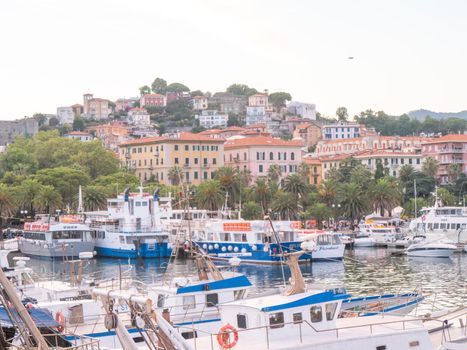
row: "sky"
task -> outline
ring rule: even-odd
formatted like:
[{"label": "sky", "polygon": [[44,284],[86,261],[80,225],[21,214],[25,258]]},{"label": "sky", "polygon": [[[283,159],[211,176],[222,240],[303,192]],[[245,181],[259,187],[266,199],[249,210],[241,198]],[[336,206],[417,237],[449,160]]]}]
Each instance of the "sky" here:
[{"label": "sky", "polygon": [[467,108],[465,93],[467,50],[467,2],[450,0],[441,1],[429,0],[287,0],[185,0],[16,0],[0,2],[0,93],[1,99],[0,120],[16,119],[36,113],[56,113],[56,107],[82,103],[82,94],[89,92],[98,97],[114,100],[121,97],[137,96],[139,86],[151,83],[158,76],[170,82],[181,82],[193,89],[212,92],[223,91],[232,83],[243,83],[261,90],[290,92],[294,100],[315,103],[318,111],[332,117],[339,106],[347,107],[351,116],[369,108],[397,115],[420,108],[453,113]]}]

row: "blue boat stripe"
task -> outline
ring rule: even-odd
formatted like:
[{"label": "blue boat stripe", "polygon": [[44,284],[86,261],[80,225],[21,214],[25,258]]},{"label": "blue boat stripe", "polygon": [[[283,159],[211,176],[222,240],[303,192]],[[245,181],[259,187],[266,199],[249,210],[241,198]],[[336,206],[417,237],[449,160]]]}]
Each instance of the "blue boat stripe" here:
[{"label": "blue boat stripe", "polygon": [[222,280],[208,282],[191,286],[178,288],[176,294],[181,294],[206,291],[211,291],[223,289],[227,289],[253,286],[249,280],[245,275],[239,276]]},{"label": "blue boat stripe", "polygon": [[262,308],[261,311],[267,312],[286,309],[315,304],[333,301],[345,299],[349,298],[350,294],[335,294],[332,292],[324,292],[317,294],[311,295],[301,299],[299,299],[293,302],[277,305]]}]

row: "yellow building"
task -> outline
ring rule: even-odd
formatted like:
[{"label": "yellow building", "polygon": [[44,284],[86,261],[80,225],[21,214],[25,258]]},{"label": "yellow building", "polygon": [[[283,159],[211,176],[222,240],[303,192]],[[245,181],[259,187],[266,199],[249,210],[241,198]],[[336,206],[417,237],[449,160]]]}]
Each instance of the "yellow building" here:
[{"label": "yellow building", "polygon": [[198,184],[204,180],[212,179],[216,170],[223,165],[223,139],[215,139],[207,136],[186,132],[182,132],[159,137],[146,138],[128,141],[119,145],[119,154],[122,166],[134,170],[136,175],[143,181],[153,179],[165,184],[170,184],[178,182],[171,177],[173,167],[178,167],[183,182]]}]

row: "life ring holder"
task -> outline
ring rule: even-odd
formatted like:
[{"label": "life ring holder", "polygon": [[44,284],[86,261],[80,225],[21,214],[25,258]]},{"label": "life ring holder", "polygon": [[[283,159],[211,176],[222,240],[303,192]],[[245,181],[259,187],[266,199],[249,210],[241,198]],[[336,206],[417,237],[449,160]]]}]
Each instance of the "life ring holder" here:
[{"label": "life ring holder", "polygon": [[[219,329],[219,333],[217,335],[217,341],[219,345],[220,345],[222,349],[230,349],[234,347],[237,343],[239,338],[238,331],[236,328],[229,324],[227,324]],[[231,335],[233,335],[233,340],[231,339]]]}]

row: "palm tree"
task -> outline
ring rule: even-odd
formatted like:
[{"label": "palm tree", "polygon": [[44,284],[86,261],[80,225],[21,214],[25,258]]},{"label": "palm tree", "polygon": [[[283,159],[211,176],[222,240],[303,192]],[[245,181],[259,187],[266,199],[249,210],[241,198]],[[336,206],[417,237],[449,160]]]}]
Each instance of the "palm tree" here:
[{"label": "palm tree", "polygon": [[422,172],[426,175],[430,177],[435,178],[436,175],[439,167],[439,162],[435,159],[432,157],[427,157],[424,161],[422,165]]},{"label": "palm tree", "polygon": [[8,215],[10,215],[14,210],[15,205],[14,202],[14,198],[10,190],[6,184],[0,183],[0,229],[1,231],[2,223],[2,216],[4,213]]},{"label": "palm tree", "polygon": [[259,203],[261,206],[262,211],[263,215],[266,214],[268,208],[272,197],[272,194],[271,189],[268,185],[267,181],[263,178],[258,178],[252,188],[252,196],[255,202]]},{"label": "palm tree", "polygon": [[43,212],[50,214],[54,212],[58,208],[62,207],[62,198],[60,194],[53,186],[49,185],[44,185],[39,191],[37,195],[33,200],[35,210]]},{"label": "palm tree", "polygon": [[250,201],[246,203],[245,204],[242,209],[242,218],[246,220],[257,220],[262,218],[262,209],[256,202],[252,202]]},{"label": "palm tree", "polygon": [[15,188],[16,197],[19,204],[22,208],[27,208],[30,214],[34,216],[34,205],[33,205],[35,197],[39,194],[43,186],[41,183],[34,179],[27,179],[22,181],[20,185]]},{"label": "palm tree", "polygon": [[318,189],[318,192],[322,200],[329,206],[333,203],[336,196],[336,187],[335,183],[331,180],[326,180],[322,182],[321,183]]},{"label": "palm tree", "polygon": [[298,173],[303,182],[308,183],[306,184],[310,183],[310,178],[311,172],[310,165],[304,162],[301,162],[298,168]]},{"label": "palm tree", "polygon": [[284,183],[283,188],[285,191],[293,194],[298,198],[299,194],[301,196],[306,192],[307,188],[306,183],[305,184],[299,174],[290,174],[284,179]]},{"label": "palm tree", "polygon": [[275,195],[275,197],[271,205],[272,212],[279,214],[279,219],[289,220],[298,219],[298,204],[295,196],[290,193],[285,192],[280,189]]},{"label": "palm tree", "polygon": [[370,194],[372,199],[372,203],[375,211],[379,210],[381,215],[383,217],[386,210],[390,214],[393,208],[399,203],[401,196],[401,192],[399,186],[395,182],[390,180],[390,179],[386,177],[380,179],[374,184],[370,190]]},{"label": "palm tree", "polygon": [[176,166],[175,166],[171,168],[170,167],[168,174],[168,178],[170,181],[172,185],[176,186],[183,182],[183,173],[180,167]]},{"label": "palm tree", "polygon": [[366,210],[368,202],[364,192],[356,183],[345,183],[340,186],[339,191],[339,196],[342,214],[353,221],[361,217],[361,216]]},{"label": "palm tree", "polygon": [[270,164],[268,171],[268,175],[267,175],[269,180],[274,182],[278,182],[282,175],[281,169],[279,165],[275,164],[271,165]]},{"label": "palm tree", "polygon": [[399,178],[401,182],[405,184],[410,178],[413,173],[414,173],[414,169],[412,165],[408,164],[406,164],[402,166],[399,171]]},{"label": "palm tree", "polygon": [[223,190],[229,194],[229,205],[233,206],[239,201],[242,187],[246,187],[248,183],[244,183],[250,179],[247,179],[249,173],[241,173],[236,169],[232,167],[225,166],[220,168],[216,171],[215,178],[219,183]]},{"label": "palm tree", "polygon": [[83,201],[84,207],[88,210],[93,211],[105,208],[107,201],[107,194],[105,188],[100,186],[96,186],[88,185],[83,190]]},{"label": "palm tree", "polygon": [[217,180],[210,180],[202,182],[198,187],[195,197],[198,207],[209,210],[213,211],[218,210],[221,208],[224,201],[224,194],[221,188],[220,182]]},{"label": "palm tree", "polygon": [[449,179],[449,180],[453,182],[457,180],[462,173],[462,168],[460,164],[458,163],[453,163],[455,164],[451,164],[447,167],[447,171]]}]

